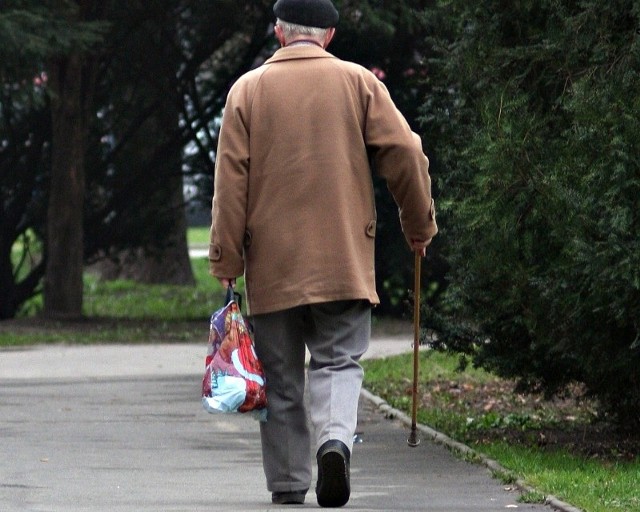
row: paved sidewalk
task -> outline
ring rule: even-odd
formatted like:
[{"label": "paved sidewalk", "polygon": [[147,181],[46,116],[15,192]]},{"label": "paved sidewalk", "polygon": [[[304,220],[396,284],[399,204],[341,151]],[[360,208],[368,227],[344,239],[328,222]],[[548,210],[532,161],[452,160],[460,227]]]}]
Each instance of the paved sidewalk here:
[{"label": "paved sidewalk", "polygon": [[[270,502],[261,466],[258,424],[250,417],[238,415],[213,416],[203,411],[199,400],[205,345],[176,344],[168,345],[103,345],[84,347],[45,346],[13,350],[0,350],[0,511],[66,512],[229,511],[233,512],[319,508],[312,490],[304,506],[274,506]],[[370,400],[362,398],[358,431],[361,441],[355,444],[352,459],[352,497],[344,510],[373,511],[494,512],[512,510],[551,512],[550,506],[519,504],[517,492],[493,479],[485,467],[462,462],[443,447],[424,439],[418,448],[407,447],[407,427],[383,417]],[[373,340],[368,358],[411,350],[409,339],[398,337]]]}]

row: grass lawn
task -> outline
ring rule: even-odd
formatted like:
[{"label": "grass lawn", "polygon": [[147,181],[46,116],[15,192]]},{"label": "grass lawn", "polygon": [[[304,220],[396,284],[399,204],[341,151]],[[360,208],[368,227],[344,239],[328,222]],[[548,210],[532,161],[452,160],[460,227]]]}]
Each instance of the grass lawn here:
[{"label": "grass lawn", "polygon": [[187,242],[190,247],[197,246],[209,246],[209,227],[194,227],[188,229],[187,236]]},{"label": "grass lawn", "polygon": [[[190,342],[201,340],[206,344],[210,314],[223,305],[225,294],[218,282],[208,274],[208,262],[206,258],[192,259],[192,266],[196,282],[196,286],[156,285],[142,285],[128,280],[101,281],[94,275],[86,274],[84,278],[84,290],[83,311],[86,318],[80,321],[66,322],[45,320],[33,315],[42,308],[42,297],[36,297],[26,307],[27,314],[14,320],[0,322],[0,346],[16,346],[43,343],[111,343]],[[243,280],[239,278],[236,290],[243,292]]]}]

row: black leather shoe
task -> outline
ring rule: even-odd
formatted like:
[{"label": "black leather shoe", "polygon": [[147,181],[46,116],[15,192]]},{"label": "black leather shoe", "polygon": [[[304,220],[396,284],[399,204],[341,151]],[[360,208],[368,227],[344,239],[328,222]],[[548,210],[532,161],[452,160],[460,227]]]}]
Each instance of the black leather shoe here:
[{"label": "black leather shoe", "polygon": [[295,491],[291,492],[272,492],[272,503],[276,504],[289,505],[304,504],[306,493],[308,491]]},{"label": "black leather shoe", "polygon": [[338,440],[329,440],[322,445],[318,451],[317,455],[318,471],[318,478],[316,490],[318,504],[322,507],[340,507],[344,505],[348,502],[350,495],[350,453],[346,445],[342,442]]}]

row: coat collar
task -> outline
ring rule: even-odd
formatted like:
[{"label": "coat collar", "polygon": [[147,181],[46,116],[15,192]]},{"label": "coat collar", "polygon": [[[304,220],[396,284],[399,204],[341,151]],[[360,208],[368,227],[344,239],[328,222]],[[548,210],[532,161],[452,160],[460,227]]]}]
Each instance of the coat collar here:
[{"label": "coat collar", "polygon": [[272,57],[267,60],[264,64],[270,64],[276,62],[291,60],[311,58],[336,58],[334,56],[318,46],[312,45],[295,45],[297,46],[284,47],[277,50]]}]

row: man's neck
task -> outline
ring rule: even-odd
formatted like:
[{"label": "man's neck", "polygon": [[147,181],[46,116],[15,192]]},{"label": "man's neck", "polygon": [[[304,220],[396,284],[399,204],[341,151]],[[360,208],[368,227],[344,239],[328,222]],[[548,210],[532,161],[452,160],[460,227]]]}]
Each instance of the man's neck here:
[{"label": "man's neck", "polygon": [[300,39],[295,39],[285,44],[286,47],[304,45],[314,45],[324,49],[323,45],[318,41],[316,40],[312,39],[298,38]]}]

